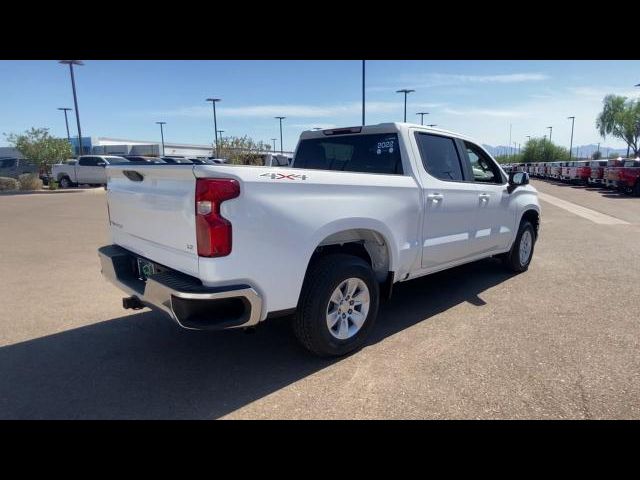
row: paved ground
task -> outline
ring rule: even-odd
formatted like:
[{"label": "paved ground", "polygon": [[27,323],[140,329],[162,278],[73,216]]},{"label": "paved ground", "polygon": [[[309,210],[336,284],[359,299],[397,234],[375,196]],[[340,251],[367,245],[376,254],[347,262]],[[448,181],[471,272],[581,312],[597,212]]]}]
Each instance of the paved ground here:
[{"label": "paved ground", "polygon": [[250,335],[237,332],[209,333],[182,331],[156,312],[128,313],[120,308],[122,293],[102,280],[95,248],[107,242],[104,193],[0,196],[0,418],[557,418],[640,418],[640,200],[603,191],[533,182],[544,193],[628,223],[601,224],[545,201],[541,235],[530,270],[523,275],[509,276],[494,260],[483,261],[397,286],[393,300],[382,307],[375,336],[364,350],[336,362],[314,358],[298,347],[285,321],[274,321]]}]

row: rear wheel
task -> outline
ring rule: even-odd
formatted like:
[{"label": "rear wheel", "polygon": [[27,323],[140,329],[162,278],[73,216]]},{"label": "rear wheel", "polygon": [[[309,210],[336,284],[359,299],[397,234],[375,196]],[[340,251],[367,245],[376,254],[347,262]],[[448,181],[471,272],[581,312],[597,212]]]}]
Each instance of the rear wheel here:
[{"label": "rear wheel", "polygon": [[60,179],[59,184],[61,188],[66,189],[64,188],[69,188],[73,186],[73,184],[69,178],[70,177],[65,176]]},{"label": "rear wheel", "polygon": [[310,266],[304,281],[298,306],[293,322],[294,333],[300,342],[309,350],[318,356],[341,356],[360,348],[365,342],[375,323],[379,302],[379,285],[369,264],[360,258],[352,255],[340,254],[332,254],[320,258]]},{"label": "rear wheel", "polygon": [[520,225],[518,233],[510,251],[501,257],[503,264],[509,269],[515,272],[523,272],[527,270],[531,261],[534,249],[536,239],[534,227],[528,220],[523,220]]},{"label": "rear wheel", "polygon": [[636,196],[640,197],[640,180],[637,180],[633,190],[633,194]]}]

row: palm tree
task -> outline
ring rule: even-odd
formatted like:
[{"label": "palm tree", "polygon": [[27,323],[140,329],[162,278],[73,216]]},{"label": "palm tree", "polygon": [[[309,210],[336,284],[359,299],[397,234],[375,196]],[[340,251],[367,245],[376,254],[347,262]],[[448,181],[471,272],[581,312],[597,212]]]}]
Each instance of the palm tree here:
[{"label": "palm tree", "polygon": [[627,97],[612,95],[607,95],[603,101],[603,109],[596,119],[596,126],[604,139],[609,135],[623,140],[633,152],[637,156],[639,152],[640,128],[640,102],[632,100],[628,100]]}]

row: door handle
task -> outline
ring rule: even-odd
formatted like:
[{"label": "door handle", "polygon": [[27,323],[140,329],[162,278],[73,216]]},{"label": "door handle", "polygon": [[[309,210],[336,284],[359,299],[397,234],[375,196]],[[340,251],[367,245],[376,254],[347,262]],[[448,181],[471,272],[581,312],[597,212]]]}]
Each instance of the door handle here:
[{"label": "door handle", "polygon": [[444,199],[443,195],[438,193],[433,193],[435,194],[429,194],[427,195],[427,199],[432,201],[434,203],[438,203]]},{"label": "door handle", "polygon": [[480,194],[479,195],[479,199],[482,201],[488,201],[490,198],[490,194],[482,193]]}]

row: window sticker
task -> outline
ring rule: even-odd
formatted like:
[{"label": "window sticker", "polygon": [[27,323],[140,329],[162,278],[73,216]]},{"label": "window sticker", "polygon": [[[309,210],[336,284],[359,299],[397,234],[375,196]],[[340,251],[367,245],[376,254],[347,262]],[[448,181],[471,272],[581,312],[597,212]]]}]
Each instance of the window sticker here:
[{"label": "window sticker", "polygon": [[391,154],[394,150],[394,147],[395,139],[391,138],[392,139],[388,139],[378,142],[376,151],[377,155],[381,155],[383,152]]}]

